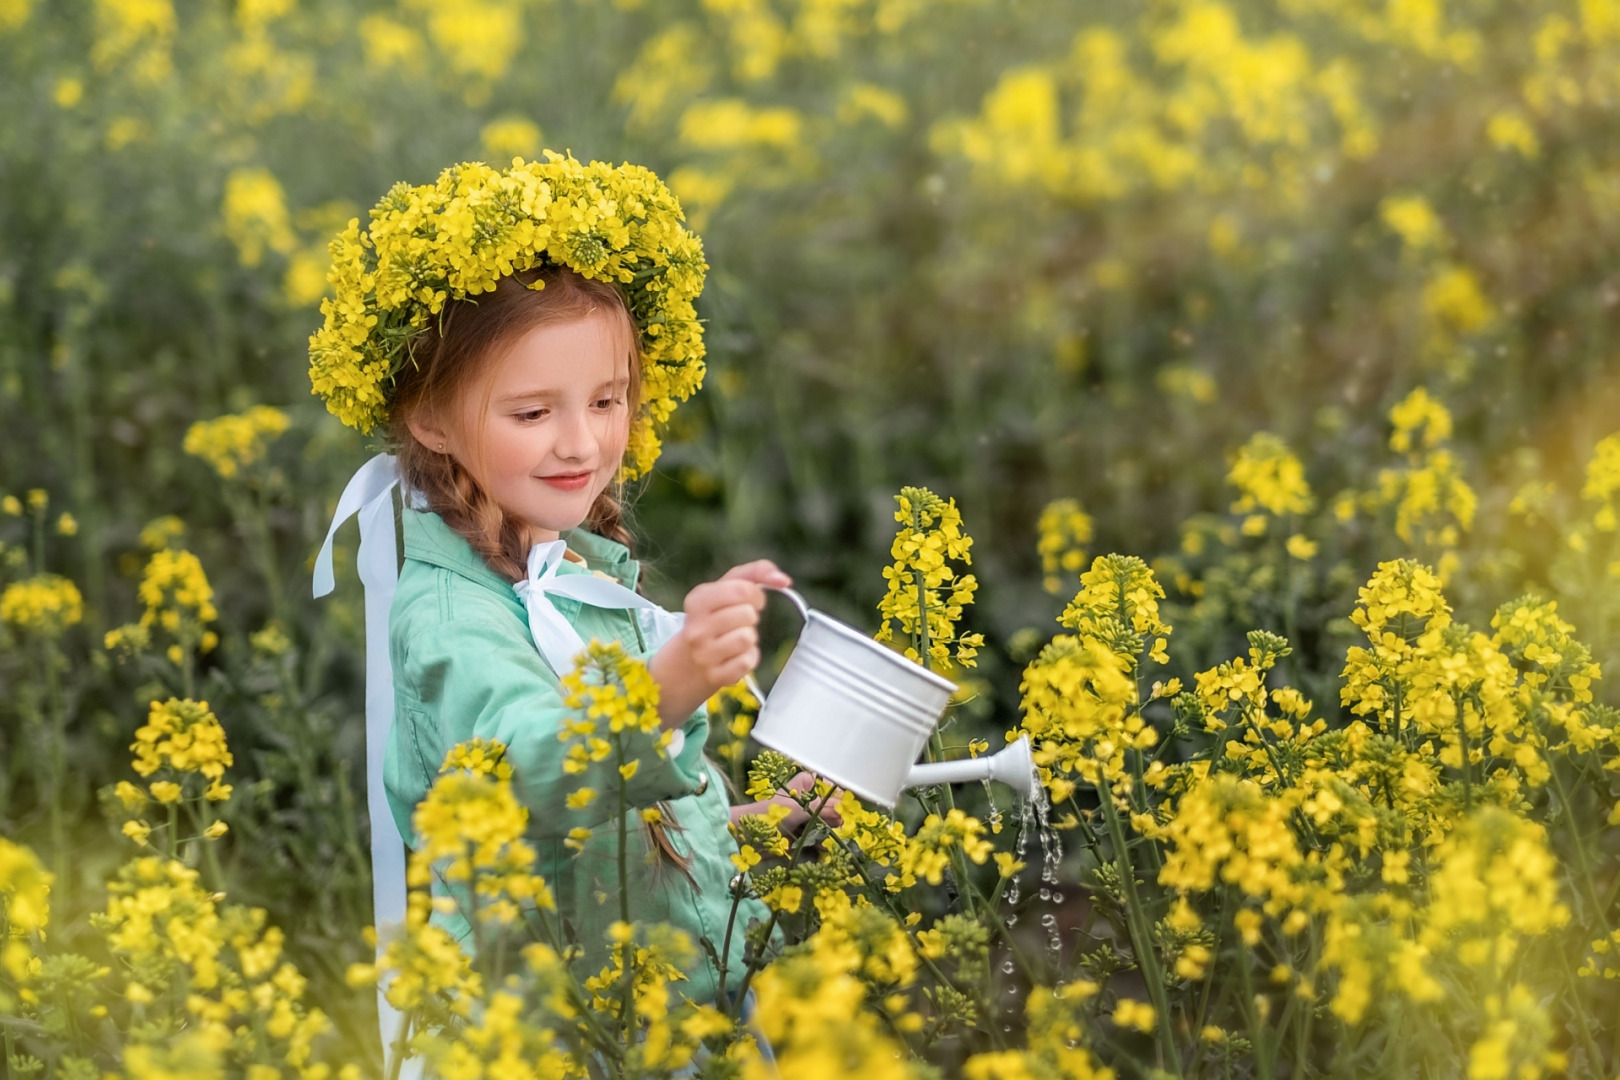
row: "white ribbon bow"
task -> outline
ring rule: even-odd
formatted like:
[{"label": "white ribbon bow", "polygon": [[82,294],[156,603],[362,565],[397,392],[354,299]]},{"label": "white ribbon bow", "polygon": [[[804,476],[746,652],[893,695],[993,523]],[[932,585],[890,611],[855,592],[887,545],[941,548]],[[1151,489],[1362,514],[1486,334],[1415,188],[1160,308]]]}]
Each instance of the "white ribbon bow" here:
[{"label": "white ribbon bow", "polygon": [[[526,579],[512,586],[526,607],[531,635],[538,651],[558,676],[574,670],[575,658],[586,648],[583,638],[551,602],[551,596],[561,596],[600,608],[632,610],[649,639],[648,651],[654,651],[684,625],[684,615],[669,613],[653,602],[618,583],[590,574],[559,575],[558,570],[564,560],[565,540],[536,543],[529,552]],[[685,732],[677,728],[666,751],[671,757],[679,754],[684,746]]]}]

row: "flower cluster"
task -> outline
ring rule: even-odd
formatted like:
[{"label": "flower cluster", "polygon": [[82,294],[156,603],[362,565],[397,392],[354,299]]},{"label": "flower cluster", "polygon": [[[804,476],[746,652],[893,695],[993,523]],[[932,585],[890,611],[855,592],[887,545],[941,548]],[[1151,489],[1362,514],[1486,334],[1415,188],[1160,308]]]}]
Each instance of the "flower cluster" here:
[{"label": "flower cluster", "polygon": [[[223,783],[224,769],[234,762],[227,747],[224,730],[206,702],[170,698],[150,705],[147,722],[135,732],[136,741],[129,747],[135,754],[134,769],[145,778],[161,770],[177,775],[198,775],[207,780],[206,798],[215,802],[230,798],[231,786]],[[175,802],[179,796],[177,785],[164,781],[168,785],[163,794],[153,784],[153,797],[162,802]]]},{"label": "flower cluster", "polygon": [[239,414],[224,415],[212,420],[194,422],[187,431],[182,444],[185,452],[206,462],[222,479],[233,479],[262,459],[269,443],[288,430],[291,421],[282,410],[259,404]]},{"label": "flower cluster", "polygon": [[309,339],[312,388],[344,423],[368,433],[387,417],[391,381],[409,357],[412,337],[431,330],[445,303],[491,291],[500,277],[544,265],[566,266],[586,277],[623,286],[640,338],[643,404],[634,424],[624,470],[627,477],[647,471],[659,453],[657,431],[702,382],[704,349],[693,303],[701,290],[707,268],[698,239],[683,227],[680,205],[651,171],[633,165],[586,164],[548,151],[546,163],[516,161],[501,171],[476,162],[452,166],[431,185],[397,185],[374,207],[367,231],[355,219],[330,244],[333,262],[328,279],[337,292],[321,304],[326,323]]},{"label": "flower cluster", "polygon": [[972,573],[960,573],[950,562],[970,563],[971,537],[963,533],[960,514],[953,499],[946,501],[925,488],[904,487],[896,498],[898,505],[894,518],[900,525],[890,550],[894,563],[883,570],[888,589],[878,607],[885,620],[875,636],[878,641],[893,641],[895,626],[912,640],[904,654],[919,663],[975,665],[974,656],[983,642],[982,633],[957,634],[957,626],[965,606],[971,603],[978,584]]},{"label": "flower cluster", "polygon": [[203,840],[216,840],[229,830],[225,821],[215,818],[207,804],[228,801],[233,787],[223,782],[224,770],[234,763],[222,727],[206,702],[172,698],[150,704],[147,722],[135,732],[133,769],[148,782],[144,789],[122,780],[112,790],[123,811],[134,816],[123,822],[122,832],[141,846],[149,845],[155,827],[141,815],[150,801],[168,810],[168,822],[161,832],[162,850],[174,853],[180,843],[175,812],[184,807]]},{"label": "flower cluster", "polygon": [[1043,509],[1037,524],[1037,552],[1041,561],[1043,589],[1056,595],[1062,588],[1063,574],[1079,574],[1085,563],[1085,546],[1093,538],[1093,521],[1075,498],[1061,498],[1050,503]]},{"label": "flower cluster", "polygon": [[510,767],[502,760],[505,748],[496,743],[453,747],[441,769],[441,776],[412,814],[412,827],[417,841],[410,858],[409,883],[418,888],[429,886],[436,878],[463,891],[472,920],[496,925],[509,926],[520,918],[526,905],[551,910],[556,904],[545,881],[533,872],[537,853],[524,839],[529,813],[512,791]]},{"label": "flower cluster", "polygon": [[166,651],[169,660],[178,665],[188,660],[194,650],[210,651],[218,644],[218,634],[207,626],[218,614],[213,602],[213,590],[198,558],[189,551],[163,547],[155,551],[147,563],[137,593],[145,609],[138,623],[115,628],[106,634],[104,643],[107,648],[139,650],[151,645],[153,629],[162,629],[172,640]]},{"label": "flower cluster", "polygon": [[1452,427],[1450,414],[1444,405],[1419,386],[1389,411],[1393,429],[1389,447],[1407,458],[1403,466],[1381,470],[1372,503],[1395,508],[1394,532],[1400,540],[1436,550],[1442,579],[1457,565],[1452,550],[1472,524],[1478,498],[1470,485],[1462,478],[1460,464],[1447,446]]},{"label": "flower cluster", "polygon": [[975,863],[984,863],[993,850],[991,842],[984,835],[984,824],[954,807],[943,817],[937,814],[930,814],[907,845],[901,859],[902,875],[925,880],[937,886],[948,867],[952,850],[958,849]]},{"label": "flower cluster", "polygon": [[[220,895],[200,888],[197,873],[176,861],[148,855],[126,863],[108,887],[107,909],[94,920],[127,973],[122,995],[125,1001],[194,1028],[202,1048],[240,1069],[268,1060],[283,1062],[306,1080],[324,1080],[331,1067],[311,1060],[314,1040],[332,1026],[322,1011],[304,1003],[306,979],[283,955],[282,931],[267,924],[265,910],[237,905],[219,906]],[[154,1054],[164,1028],[152,1025]],[[349,1070],[345,1078],[358,1077],[358,1070]]]},{"label": "flower cluster", "polygon": [[1244,532],[1258,535],[1265,530],[1264,513],[1276,517],[1306,514],[1314,504],[1302,464],[1282,440],[1273,434],[1262,432],[1256,434],[1239,450],[1227,476],[1228,482],[1238,489],[1239,497],[1232,505],[1232,512],[1246,516]]},{"label": "flower cluster", "polygon": [[[576,713],[559,730],[557,738],[568,744],[562,769],[579,784],[567,800],[568,808],[581,811],[594,803],[601,791],[627,784],[638,773],[644,754],[663,759],[674,736],[673,730],[662,730],[658,709],[659,689],[645,665],[627,654],[618,642],[604,644],[594,638],[576,660],[575,668],[563,676],[564,703]],[[584,824],[571,829],[567,843],[578,851],[591,833]]]},{"label": "flower cluster", "polygon": [[8,584],[0,594],[0,621],[20,629],[49,638],[59,637],[67,627],[80,623],[83,611],[82,598],[77,586],[70,580],[55,574],[46,573]]}]

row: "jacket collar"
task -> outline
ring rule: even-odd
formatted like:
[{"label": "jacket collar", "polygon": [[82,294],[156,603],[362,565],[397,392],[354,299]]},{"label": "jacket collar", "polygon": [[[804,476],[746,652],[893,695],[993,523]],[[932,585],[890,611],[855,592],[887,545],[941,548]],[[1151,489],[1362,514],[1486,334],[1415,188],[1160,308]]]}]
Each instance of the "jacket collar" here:
[{"label": "jacket collar", "polygon": [[[512,585],[489,567],[465,539],[448,526],[437,513],[406,508],[403,513],[404,556],[449,570],[503,594],[510,595]],[[586,558],[586,567],[564,560],[558,570],[559,575],[585,573],[598,569],[627,588],[634,589],[639,576],[639,561],[630,558],[628,549],[618,542],[597,535],[581,527],[560,533],[569,548]]]}]

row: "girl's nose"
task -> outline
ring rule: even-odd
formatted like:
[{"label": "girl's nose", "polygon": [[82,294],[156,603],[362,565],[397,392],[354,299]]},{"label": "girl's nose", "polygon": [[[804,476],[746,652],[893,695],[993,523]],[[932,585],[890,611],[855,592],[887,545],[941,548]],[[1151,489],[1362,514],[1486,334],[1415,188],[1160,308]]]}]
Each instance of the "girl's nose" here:
[{"label": "girl's nose", "polygon": [[583,460],[593,456],[599,443],[599,435],[595,428],[594,419],[586,410],[566,410],[559,427],[555,451],[559,457]]}]

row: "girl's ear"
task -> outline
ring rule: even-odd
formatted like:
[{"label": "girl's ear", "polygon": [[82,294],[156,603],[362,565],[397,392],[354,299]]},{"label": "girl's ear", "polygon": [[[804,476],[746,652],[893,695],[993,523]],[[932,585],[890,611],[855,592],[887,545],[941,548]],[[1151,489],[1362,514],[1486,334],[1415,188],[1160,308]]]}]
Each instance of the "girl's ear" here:
[{"label": "girl's ear", "polygon": [[406,424],[412,436],[424,447],[431,452],[442,453],[448,449],[450,441],[448,434],[436,416],[429,414],[424,410],[413,410],[406,418]]}]

